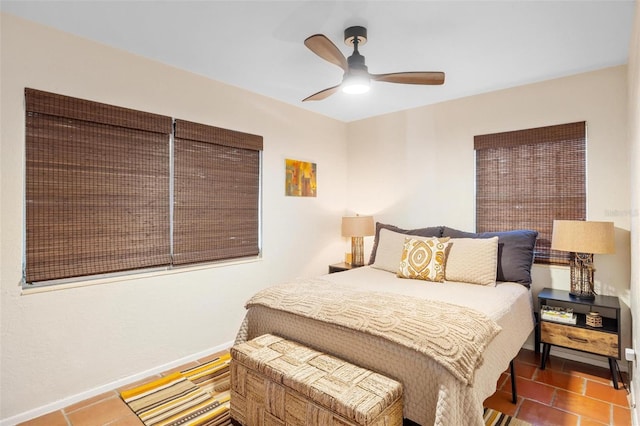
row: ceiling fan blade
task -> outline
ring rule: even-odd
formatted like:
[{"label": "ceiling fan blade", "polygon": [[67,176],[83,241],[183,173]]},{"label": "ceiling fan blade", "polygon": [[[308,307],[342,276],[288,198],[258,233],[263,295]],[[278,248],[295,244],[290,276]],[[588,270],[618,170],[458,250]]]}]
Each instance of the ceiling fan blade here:
[{"label": "ceiling fan blade", "polygon": [[316,34],[305,39],[304,44],[314,53],[324,59],[340,67],[346,72],[348,68],[347,60],[342,53],[328,38],[321,34]]},{"label": "ceiling fan blade", "polygon": [[371,74],[370,76],[372,80],[385,82],[407,84],[430,85],[440,85],[444,83],[445,79],[445,74],[442,72],[398,72],[400,73],[376,74]]},{"label": "ceiling fan blade", "polygon": [[341,85],[337,85],[323,90],[316,93],[307,97],[307,98],[303,99],[302,102],[309,101],[313,101],[322,100],[337,92]]}]

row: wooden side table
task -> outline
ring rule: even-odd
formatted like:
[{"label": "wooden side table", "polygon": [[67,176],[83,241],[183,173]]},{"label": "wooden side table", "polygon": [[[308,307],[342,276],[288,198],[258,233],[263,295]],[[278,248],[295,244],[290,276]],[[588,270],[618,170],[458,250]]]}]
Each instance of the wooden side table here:
[{"label": "wooden side table", "polygon": [[341,263],[340,263],[329,265],[329,271],[330,275],[332,273],[341,272],[353,269],[360,267],[361,266],[356,266],[343,262]]},{"label": "wooden side table", "polygon": [[[616,360],[620,359],[621,349],[620,305],[618,297],[597,295],[593,300],[578,299],[574,297],[567,291],[548,288],[544,288],[538,295],[539,305],[539,328],[540,341],[543,345],[540,369],[544,371],[552,345],[604,356],[608,358],[614,388],[618,389],[618,380],[621,376]],[[577,321],[576,325],[545,320],[542,316],[541,310],[544,305],[564,307],[571,307],[577,315]],[[602,327],[593,327],[586,324],[586,315],[590,312],[598,312],[602,317]]]}]

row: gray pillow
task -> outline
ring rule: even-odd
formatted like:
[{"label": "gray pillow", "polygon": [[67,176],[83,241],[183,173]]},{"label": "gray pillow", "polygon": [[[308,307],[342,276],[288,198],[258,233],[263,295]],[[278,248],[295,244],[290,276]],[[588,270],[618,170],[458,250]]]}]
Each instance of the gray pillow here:
[{"label": "gray pillow", "polygon": [[412,235],[424,237],[441,237],[444,227],[442,226],[431,227],[414,229],[410,230],[402,229],[392,225],[384,224],[377,222],[374,242],[369,262],[370,265],[375,263],[376,253],[380,237],[380,230],[384,228],[394,232],[408,235]]},{"label": "gray pillow", "polygon": [[461,238],[490,238],[496,236],[498,237],[498,251],[497,280],[520,283],[529,288],[531,284],[531,269],[534,258],[534,249],[538,232],[533,230],[518,230],[498,232],[473,233],[457,230],[452,228],[444,227],[442,237]]}]

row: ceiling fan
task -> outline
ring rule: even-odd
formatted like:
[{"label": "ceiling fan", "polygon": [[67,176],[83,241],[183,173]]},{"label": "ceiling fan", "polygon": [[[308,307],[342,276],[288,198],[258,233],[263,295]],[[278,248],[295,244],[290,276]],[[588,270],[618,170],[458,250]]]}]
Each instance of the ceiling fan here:
[{"label": "ceiling fan", "polygon": [[445,76],[444,72],[404,72],[381,74],[370,74],[365,63],[365,57],[359,53],[358,48],[367,42],[367,29],[361,26],[351,26],[344,31],[344,40],[345,44],[354,48],[353,54],[347,59],[337,47],[325,36],[321,34],[316,34],[305,39],[304,44],[313,52],[327,61],[340,67],[344,72],[342,83],[335,86],[325,89],[307,97],[303,101],[315,101],[324,99],[341,89],[347,93],[363,93],[369,90],[370,80],[385,82],[405,84],[428,85],[440,85],[444,83]]}]

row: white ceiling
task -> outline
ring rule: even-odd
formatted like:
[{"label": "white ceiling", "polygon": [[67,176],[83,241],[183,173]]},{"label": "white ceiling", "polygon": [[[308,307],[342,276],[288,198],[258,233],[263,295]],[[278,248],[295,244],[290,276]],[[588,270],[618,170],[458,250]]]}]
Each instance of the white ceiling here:
[{"label": "white ceiling", "polygon": [[[504,0],[500,1],[239,1],[117,1],[14,1],[0,0],[1,10],[254,92],[347,122],[367,117],[509,87],[626,63],[635,4],[634,0],[579,1]],[[322,101],[301,103],[304,97],[341,82],[342,71],[309,51],[302,42],[309,36],[318,33],[326,34],[347,57],[352,50],[343,43],[343,30],[353,24],[368,28],[368,43],[360,48],[371,73],[410,71],[445,71],[447,80],[443,86],[419,86],[374,82],[369,93],[362,95],[336,94]]]}]

